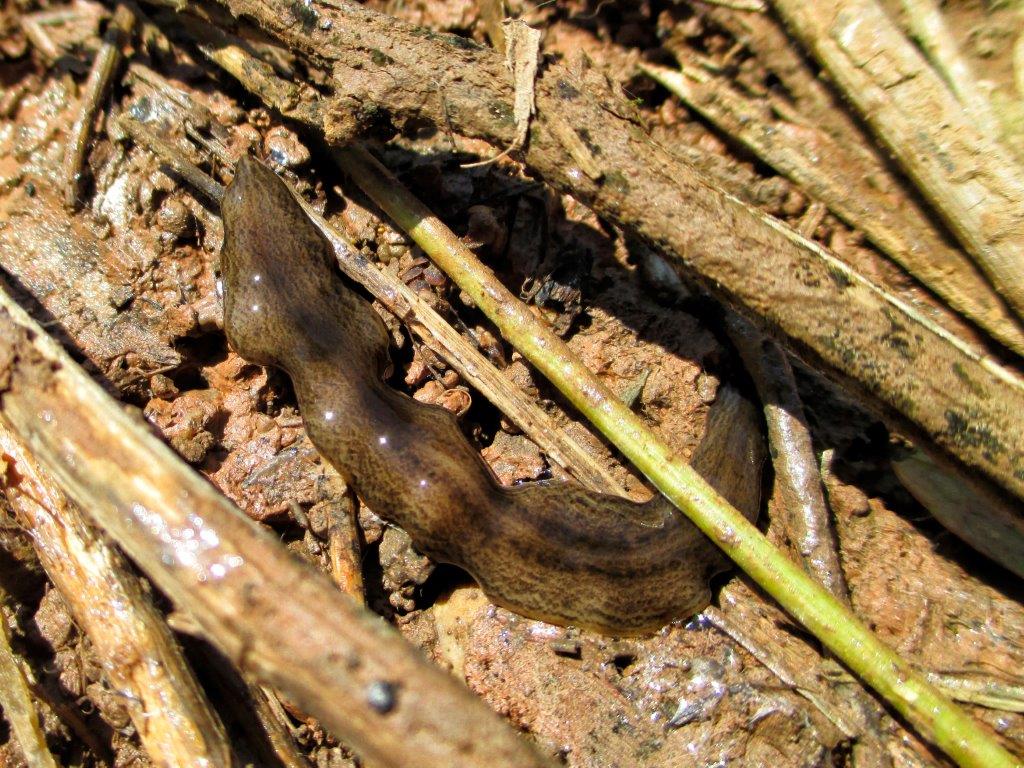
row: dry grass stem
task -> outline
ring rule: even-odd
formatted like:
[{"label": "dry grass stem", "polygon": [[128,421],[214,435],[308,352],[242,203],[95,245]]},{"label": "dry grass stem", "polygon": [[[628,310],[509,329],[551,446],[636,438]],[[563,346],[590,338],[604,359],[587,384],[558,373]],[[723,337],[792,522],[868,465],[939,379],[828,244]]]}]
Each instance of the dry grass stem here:
[{"label": "dry grass stem", "polygon": [[46,27],[72,21],[80,15],[76,9],[57,9],[59,10],[42,11],[32,14],[25,14],[20,16],[19,23],[27,38],[38,51],[47,63],[52,64],[58,60],[62,54],[61,50],[46,31]]},{"label": "dry grass stem", "polygon": [[978,78],[960,52],[938,4],[933,0],[900,0],[905,16],[905,22],[911,36],[923,50],[932,66],[936,69],[961,104],[967,118],[977,126],[989,141],[999,141],[1002,132],[990,101],[979,85]]},{"label": "dry grass stem", "polygon": [[161,614],[117,551],[100,537],[75,505],[36,462],[6,424],[0,421],[0,453],[7,465],[5,492],[20,521],[31,533],[36,552],[52,583],[63,595],[79,626],[85,632],[112,688],[122,696],[141,743],[156,766],[206,765],[215,768],[232,766],[231,752],[224,729],[203,693]]},{"label": "dry grass stem", "polygon": [[986,675],[926,672],[928,679],[935,685],[957,700],[1007,712],[1024,712],[1024,681],[1019,677],[1012,681],[1000,679]]},{"label": "dry grass stem", "polygon": [[10,635],[6,613],[0,610],[0,704],[5,718],[9,724],[28,768],[58,768],[56,763],[46,743],[46,736],[42,729],[29,683],[23,671],[23,663],[15,654],[10,643]]},{"label": "dry grass stem", "polygon": [[549,762],[451,676],[431,664],[380,619],[337,591],[328,578],[290,555],[277,538],[246,517],[153,435],[147,424],[109,396],[3,291],[0,295],[0,377],[6,384],[0,414],[39,462],[195,624],[199,631],[245,674],[278,689],[364,756],[383,765],[407,768],[461,765],[467,768],[549,766]]},{"label": "dry grass stem", "polygon": [[849,603],[848,589],[840,561],[829,509],[825,501],[817,460],[791,368],[785,354],[777,344],[761,335],[744,319],[733,315],[726,320],[728,333],[755,385],[763,405],[783,526],[808,572],[839,600]]},{"label": "dry grass stem", "polygon": [[808,4],[799,0],[774,0],[773,6],[797,38],[821,62],[834,81],[893,154],[1017,314],[1024,315],[1024,175],[1008,150],[986,137],[946,85],[875,0],[830,0]]},{"label": "dry grass stem", "polygon": [[856,145],[834,138],[816,127],[784,121],[766,119],[764,106],[738,93],[726,79],[688,65],[678,71],[642,63],[642,70],[716,125],[718,129],[744,144],[764,161],[828,207],[852,227],[861,231],[881,250],[951,306],[1014,351],[1024,355],[1024,329],[973,262],[935,230],[934,225],[913,205],[893,206],[891,190],[880,188],[877,181],[886,173],[873,155],[856,151]]},{"label": "dry grass stem", "polygon": [[309,768],[309,762],[298,749],[288,723],[288,717],[274,692],[270,689],[250,684],[248,688],[249,699],[258,721],[282,768]]},{"label": "dry grass stem", "polygon": [[72,126],[65,147],[64,167],[65,205],[70,209],[77,207],[82,179],[82,171],[97,114],[122,57],[121,50],[135,26],[135,16],[129,6],[122,3],[117,6],[100,48],[96,55],[87,80],[81,94],[78,114]]}]

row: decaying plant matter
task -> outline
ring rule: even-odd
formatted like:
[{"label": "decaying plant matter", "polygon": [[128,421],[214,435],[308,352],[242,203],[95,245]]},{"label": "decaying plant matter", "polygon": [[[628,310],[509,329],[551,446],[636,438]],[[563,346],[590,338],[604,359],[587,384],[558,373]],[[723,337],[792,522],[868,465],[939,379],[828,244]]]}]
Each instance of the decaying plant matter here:
[{"label": "decaying plant matter", "polygon": [[116,687],[124,694],[141,741],[150,755],[167,765],[205,764],[225,768],[231,764],[231,752],[223,726],[207,701],[163,619],[119,553],[100,537],[81,513],[24,448],[6,425],[0,423],[0,447],[7,463],[6,495],[27,529],[31,530],[37,553],[54,585],[70,600],[77,620],[92,640]]},{"label": "decaying plant matter", "polygon": [[[985,669],[935,669],[911,661],[921,651],[871,613],[870,588],[852,562],[871,555],[856,522],[879,507],[837,474],[829,450],[819,478],[813,443],[820,439],[817,402],[802,412],[809,365],[845,388],[917,447],[892,451],[898,477],[935,517],[1012,570],[1024,539],[1024,392],[1016,357],[1023,348],[1015,265],[1023,182],[935,7],[904,1],[905,22],[940,74],[928,67],[870,0],[838,1],[814,10],[776,1],[777,11],[869,114],[880,83],[896,126],[871,126],[890,145],[881,151],[817,77],[761,3],[687,3],[658,16],[659,34],[677,24],[663,52],[682,72],[628,60],[746,144],[813,198],[793,229],[761,210],[745,172],[703,147],[653,140],[643,110],[586,57],[535,56],[540,35],[520,21],[502,25],[507,3],[480,0],[477,40],[529,37],[529,52],[495,51],[349,2],[153,1],[112,7],[69,136],[30,130],[32,150],[17,150],[31,171],[7,174],[0,194],[0,511],[33,535],[39,558],[105,665],[105,680],[127,703],[102,714],[156,764],[251,762],[255,741],[233,741],[239,719],[262,736],[264,758],[295,766],[312,741],[324,747],[316,762],[342,759],[330,730],[367,765],[571,765],[674,759],[661,750],[680,727],[697,734],[724,696],[738,698],[758,690],[746,719],[751,729],[782,710],[834,761],[838,744],[850,743],[855,765],[930,765],[927,749],[902,730],[911,727],[961,765],[1014,765],[1015,716],[972,718],[945,697],[996,711],[1022,712],[1020,681]],[[490,451],[520,463],[504,482],[543,477],[549,470],[616,494],[647,493],[582,430],[564,428],[570,402],[823,644],[785,629],[788,618],[738,579],[692,626],[714,627],[736,643],[710,666],[701,654],[677,653],[656,672],[644,650],[699,635],[678,623],[645,641],[620,642],[515,619],[461,590],[441,599],[417,553],[403,552],[367,510],[325,488],[345,484],[321,471],[316,492],[292,485],[294,458],[314,456],[285,386],[200,340],[221,335],[208,256],[220,246],[216,204],[230,174],[223,171],[260,140],[337,252],[340,268],[390,311],[389,329],[416,339],[405,380],[417,393],[464,415],[472,402],[465,381],[505,415]],[[654,288],[644,301],[674,303],[689,292],[673,271],[731,307],[712,324],[727,325],[762,398],[777,469],[767,539],[706,490],[658,430],[660,361],[616,378],[612,362],[595,367],[570,339],[580,294],[561,276],[516,298],[517,274],[477,257],[514,260],[519,200],[538,180],[563,193],[571,218],[586,218],[628,250]],[[424,170],[414,148],[431,129],[463,174],[458,183],[519,167],[535,177],[512,181],[485,201],[513,200],[508,218],[474,206],[462,239],[360,145],[368,137],[406,135],[373,151]],[[17,667],[18,635],[2,651],[10,680],[5,706],[30,764],[45,765],[56,711],[101,760],[104,743]],[[943,148],[945,124],[914,134],[919,115],[901,101],[944,109],[957,130],[956,101],[980,114],[970,145],[954,159],[984,158],[977,176],[935,174],[933,158],[913,155],[928,141]],[[836,224],[828,208],[934,293],[896,290],[865,266],[877,255],[850,262],[812,239]],[[101,17],[83,3],[20,17],[20,28],[50,68],[79,44],[61,26]],[[211,643],[185,660],[138,577],[78,518],[79,510],[99,526],[173,603],[174,628]],[[388,592],[400,630],[461,676],[517,726],[540,737],[539,749],[488,711],[363,606],[381,609],[378,581]],[[165,446],[109,392],[146,402],[146,415],[177,451],[317,568],[292,557]],[[863,12],[875,21],[914,76],[890,82],[886,59],[861,54],[850,13]],[[742,96],[741,48],[760,59],[784,83],[792,102],[756,87]],[[927,596],[913,636],[955,635],[959,614],[944,614],[940,595]],[[290,120],[353,181],[343,198],[327,161],[311,175],[302,170],[310,153],[283,128]],[[890,149],[940,212],[967,252],[950,240],[883,156]],[[610,736],[572,734],[572,704],[618,718]],[[643,681],[662,697],[640,727],[618,712],[619,701],[648,707],[644,686],[620,693],[617,680]],[[537,26],[562,12],[582,29],[607,7],[517,10]],[[733,647],[772,682],[725,684]],[[564,685],[565,734],[530,713]],[[120,285],[101,240],[130,243],[119,267],[151,285]],[[1013,623],[963,625],[1012,650]],[[0,97],[0,116],[40,88],[32,79]],[[158,238],[120,239],[139,210]],[[474,3],[448,6],[447,28],[465,30]],[[501,700],[496,680],[526,681],[526,698]],[[969,205],[980,184],[1001,190],[994,208]],[[375,257],[353,221],[385,233]],[[158,156],[162,171],[133,188],[131,176]],[[894,704],[909,726],[890,718],[861,680]],[[824,164],[807,163],[796,136],[826,154]],[[626,347],[648,342],[644,324],[621,335]],[[22,253],[7,220],[30,223]],[[716,396],[704,372],[694,381],[705,405]],[[391,242],[423,248],[388,263]],[[73,343],[88,361],[85,370],[54,340]],[[596,668],[590,687],[572,688],[573,674]],[[58,146],[63,163],[27,161]],[[89,606],[107,605],[120,621],[105,623]],[[191,85],[210,77],[219,84],[199,97]],[[551,638],[550,650],[536,656],[530,638]],[[409,614],[407,606],[429,598],[433,610]],[[787,543],[803,558],[803,569],[781,553]],[[709,24],[705,52],[689,44]],[[523,370],[549,377],[560,396]]]},{"label": "decaying plant matter", "polygon": [[953,232],[1020,317],[1024,311],[1024,227],[1021,210],[1024,203],[1024,183],[1012,154],[985,132],[986,120],[958,99],[874,0],[839,0],[811,5],[791,0],[776,0],[774,6],[786,23],[830,72],[875,132],[894,153]]},{"label": "decaying plant matter", "polygon": [[[4,293],[0,293],[4,382],[3,421],[25,439],[31,452],[146,572],[178,605],[187,606],[191,620],[239,669],[283,690],[353,744],[365,757],[396,766],[480,765],[543,766],[550,764],[443,672],[430,665],[379,620],[336,591],[324,576],[302,565],[191,470],[136,419],[124,411]],[[49,415],[40,423],[40,405]]]},{"label": "decaying plant matter", "polygon": [[[645,136],[627,100],[587,66],[555,64],[546,68],[536,83],[537,114],[524,159],[545,181],[573,195],[599,214],[636,232],[705,284],[786,341],[788,346],[871,400],[894,424],[984,473],[1009,492],[1024,498],[1024,432],[1016,402],[1024,388],[1017,376],[986,358],[979,350],[923,320],[912,308],[887,296],[821,248],[715,188],[712,181],[672,156]],[[426,35],[351,2],[332,3],[303,24],[288,6],[228,0],[223,4],[236,16],[252,18],[284,44],[329,63],[331,93],[322,94],[305,85],[282,81],[266,97],[284,113],[320,131],[329,143],[343,144],[383,120],[401,128],[425,120],[506,147],[515,139],[515,124],[504,108],[515,100],[501,55],[439,35]],[[600,180],[584,174],[546,120],[584,126],[605,171]],[[206,26],[209,47],[224,41]]]}]

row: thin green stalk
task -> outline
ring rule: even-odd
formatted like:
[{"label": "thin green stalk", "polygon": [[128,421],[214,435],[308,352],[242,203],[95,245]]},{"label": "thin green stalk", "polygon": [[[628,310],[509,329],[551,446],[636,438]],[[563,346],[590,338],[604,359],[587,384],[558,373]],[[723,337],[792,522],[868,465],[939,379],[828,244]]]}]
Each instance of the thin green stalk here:
[{"label": "thin green stalk", "polygon": [[579,361],[566,346],[481,264],[465,245],[366,150],[354,146],[337,152],[338,160],[359,186],[465,291],[508,340],[586,416],[656,487],[706,533],[730,558],[852,670],[896,708],[924,736],[964,767],[991,768],[1021,765],[976,722],[954,704],[879,639],[850,611],[772,544],[763,535],[685,463]]}]

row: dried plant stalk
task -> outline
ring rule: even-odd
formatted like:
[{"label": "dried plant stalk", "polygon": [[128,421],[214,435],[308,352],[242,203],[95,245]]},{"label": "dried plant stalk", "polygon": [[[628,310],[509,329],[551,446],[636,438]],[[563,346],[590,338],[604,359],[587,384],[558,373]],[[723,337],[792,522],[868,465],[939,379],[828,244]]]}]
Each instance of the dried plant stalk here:
[{"label": "dried plant stalk", "polygon": [[917,48],[904,35],[875,0],[822,0],[811,4],[797,0],[773,0],[773,6],[789,28],[826,69],[838,86],[896,158],[1014,310],[1024,317],[1024,174],[1009,151],[983,134]]},{"label": "dried plant stalk", "polygon": [[0,453],[7,465],[6,494],[21,523],[31,532],[36,552],[51,581],[64,597],[77,621],[90,640],[111,686],[121,694],[142,745],[156,766],[203,765],[226,768],[232,765],[231,752],[224,729],[196,681],[166,623],[121,556],[94,531],[77,508],[43,470],[4,423],[0,422]]},{"label": "dried plant stalk", "polygon": [[11,647],[6,615],[0,612],[0,705],[13,733],[28,768],[56,768],[57,764],[48,748],[28,682],[22,669],[21,663]]},{"label": "dried plant stalk", "polygon": [[812,197],[825,203],[836,215],[863,233],[881,250],[958,311],[1014,351],[1024,355],[1024,334],[1018,321],[976,266],[953,244],[936,231],[932,223],[913,204],[894,207],[891,191],[879,187],[879,177],[886,173],[871,154],[856,151],[857,144],[834,138],[813,126],[766,120],[761,106],[741,95],[724,79],[688,66],[679,71],[642,63],[642,70],[716,125],[722,131],[735,138]]},{"label": "dried plant stalk", "polygon": [[762,402],[772,455],[776,490],[779,495],[783,524],[807,571],[839,600],[849,603],[848,587],[840,562],[829,510],[826,504],[810,434],[789,361],[778,345],[760,335],[743,319],[734,315],[726,320],[728,333],[755,385]]},{"label": "dried plant stalk", "polygon": [[[526,163],[546,181],[660,248],[673,263],[776,336],[812,366],[839,379],[901,431],[931,443],[1020,497],[1024,497],[1024,412],[1019,407],[1020,381],[958,338],[935,327],[911,307],[885,294],[821,247],[714,187],[714,182],[657,147],[631,119],[631,106],[596,73],[580,71],[555,63],[541,71],[535,89],[538,110],[525,153]],[[281,0],[219,0],[237,17],[247,17],[297,52],[309,54],[330,71],[335,94],[326,95],[256,70],[242,83],[284,113],[323,133],[329,142],[345,142],[359,132],[365,115],[388,116],[397,125],[420,124],[423,119],[506,147],[514,137],[514,122],[507,118],[513,98],[502,57],[472,44],[423,31],[346,0],[315,7],[318,20],[310,29],[293,22],[293,8]],[[551,115],[585,130],[605,173],[598,182],[583,172],[549,126]]]},{"label": "dried plant stalk", "polygon": [[96,55],[82,94],[78,114],[71,128],[67,142],[63,168],[65,189],[64,202],[67,207],[73,209],[78,205],[82,171],[94,122],[102,101],[121,60],[121,47],[135,26],[135,15],[127,5],[119,3],[104,37],[104,41]]},{"label": "dried plant stalk", "polygon": [[147,425],[106,394],[3,290],[0,294],[0,415],[42,465],[174,602],[243,673],[281,690],[367,758],[397,768],[464,766],[551,766],[550,762],[449,675],[430,664],[383,621],[338,592],[326,577],[290,555],[277,539],[241,513],[152,434]]},{"label": "dried plant stalk", "polygon": [[965,116],[981,130],[987,139],[998,141],[1001,133],[998,120],[988,98],[978,86],[978,80],[956,43],[939,6],[934,0],[901,0],[909,33],[923,50],[931,63],[957,98],[965,112]]}]

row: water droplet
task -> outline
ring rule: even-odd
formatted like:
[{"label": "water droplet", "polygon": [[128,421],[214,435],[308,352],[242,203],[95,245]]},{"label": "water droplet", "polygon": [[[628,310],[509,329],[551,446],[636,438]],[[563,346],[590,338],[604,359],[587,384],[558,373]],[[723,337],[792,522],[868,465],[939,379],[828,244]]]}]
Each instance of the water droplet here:
[{"label": "water droplet", "polygon": [[396,699],[397,689],[395,684],[385,681],[379,680],[373,682],[368,686],[367,693],[367,702],[374,710],[380,714],[386,714],[394,709],[397,703]]}]

